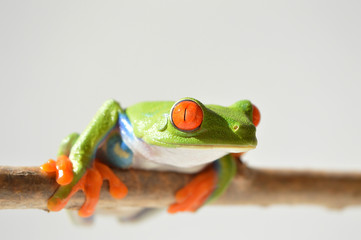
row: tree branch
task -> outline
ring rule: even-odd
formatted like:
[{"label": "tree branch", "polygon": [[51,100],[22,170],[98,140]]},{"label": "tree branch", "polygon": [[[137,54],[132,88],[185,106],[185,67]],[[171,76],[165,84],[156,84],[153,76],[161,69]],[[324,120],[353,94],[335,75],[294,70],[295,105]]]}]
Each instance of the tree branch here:
[{"label": "tree branch", "polygon": [[[212,204],[235,205],[260,205],[264,206],[275,204],[306,204],[319,205],[332,208],[342,208],[348,206],[361,204],[361,173],[336,173],[316,171],[275,170],[250,168],[243,164],[239,164],[237,174],[230,187],[224,195]],[[108,192],[108,185],[104,183],[97,209],[105,211],[117,211],[124,207],[165,207],[174,202],[174,195],[176,191],[188,183],[193,175],[168,172],[163,172],[136,170],[124,170],[114,169],[115,174],[127,185],[129,192],[127,197],[121,200],[113,199]],[[55,180],[42,173],[38,167],[0,167],[0,209],[24,209],[29,208],[46,210],[47,199],[53,194],[57,187]],[[78,209],[84,201],[84,195],[79,191],[68,203],[67,208]]]}]

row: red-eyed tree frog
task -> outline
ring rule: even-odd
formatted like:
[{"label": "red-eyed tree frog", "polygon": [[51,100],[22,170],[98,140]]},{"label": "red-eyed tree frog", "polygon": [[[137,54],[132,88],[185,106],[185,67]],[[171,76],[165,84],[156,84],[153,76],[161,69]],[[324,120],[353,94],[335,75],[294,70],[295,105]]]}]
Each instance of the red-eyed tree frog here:
[{"label": "red-eyed tree frog", "polygon": [[188,173],[198,173],[191,182],[176,193],[175,202],[168,208],[168,212],[173,213],[184,211],[195,211],[204,204],[217,198],[225,191],[236,172],[236,164],[239,154],[255,148],[258,143],[255,134],[260,118],[259,110],[247,100],[241,100],[228,107],[224,107],[216,105],[205,105],[193,98],[184,98],[175,102],[169,101],[147,102],[139,103],[124,109],[114,100],[106,101],[82,134],[71,134],[63,140],[59,149],[57,161],[50,160],[40,168],[49,174],[55,174],[57,182],[60,186],[48,201],[48,209],[52,211],[58,211],[64,208],[71,196],[79,190],[83,190],[87,199],[77,213],[84,218],[92,215],[97,204],[103,180],[109,181],[111,195],[116,198],[124,198],[127,194],[127,187],[119,180],[108,166],[165,171],[174,171]]}]

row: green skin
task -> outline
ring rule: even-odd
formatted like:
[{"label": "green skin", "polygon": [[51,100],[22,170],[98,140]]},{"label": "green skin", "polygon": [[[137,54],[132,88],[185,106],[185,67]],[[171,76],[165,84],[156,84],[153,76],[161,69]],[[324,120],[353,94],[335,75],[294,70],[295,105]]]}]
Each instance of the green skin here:
[{"label": "green skin", "polygon": [[[251,103],[247,100],[239,101],[228,107],[224,107],[216,105],[204,105],[196,99],[190,98],[185,98],[180,100],[191,100],[196,102],[201,108],[203,112],[203,120],[201,125],[196,131],[181,131],[174,126],[171,121],[170,112],[175,102],[147,102],[139,103],[130,107],[125,110],[114,100],[109,100],[104,103],[86,129],[80,136],[76,134],[72,134],[63,140],[59,150],[58,155],[68,155],[73,164],[74,177],[72,182],[65,186],[60,186],[53,196],[48,201],[56,201],[56,199],[63,199],[68,196],[72,189],[85,173],[92,165],[95,153],[100,143],[115,126],[118,123],[119,115],[126,113],[133,127],[135,136],[147,143],[153,145],[170,148],[191,148],[201,149],[205,151],[216,148],[227,149],[229,153],[234,152],[244,152],[256,147],[257,141],[255,134],[255,127],[252,121],[253,108]],[[219,159],[214,159],[218,165],[218,183],[216,188],[209,200],[213,200],[222,194],[227,187],[234,176],[236,171],[236,167],[234,157],[230,154],[228,154]]]}]

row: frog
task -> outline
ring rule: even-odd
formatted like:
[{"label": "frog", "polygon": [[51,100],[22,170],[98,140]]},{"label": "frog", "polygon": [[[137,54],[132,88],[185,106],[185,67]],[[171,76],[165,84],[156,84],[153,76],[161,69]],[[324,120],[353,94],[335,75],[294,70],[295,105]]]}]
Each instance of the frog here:
[{"label": "frog", "polygon": [[54,176],[59,186],[54,193],[48,200],[47,206],[50,211],[59,211],[65,207],[71,197],[80,190],[85,194],[85,201],[78,211],[78,215],[82,217],[89,217],[94,214],[99,198],[102,185],[104,180],[109,181],[109,192],[114,198],[119,199],[126,197],[128,190],[127,186],[114,174],[112,168],[130,169],[130,168],[154,171],[172,171],[194,175],[191,181],[175,193],[175,200],[168,208],[168,212],[172,214],[180,212],[195,212],[203,206],[215,200],[223,194],[229,186],[237,171],[237,162],[242,154],[257,147],[256,128],[260,121],[260,113],[257,107],[248,100],[240,100],[229,106],[223,106],[211,104],[206,105],[194,98],[186,97],[176,101],[151,101],[138,103],[123,109],[116,100],[109,100],[104,103],[86,128],[81,134],[73,133],[64,138],[60,145],[56,160],[51,159],[40,167],[42,171],[49,175]]}]

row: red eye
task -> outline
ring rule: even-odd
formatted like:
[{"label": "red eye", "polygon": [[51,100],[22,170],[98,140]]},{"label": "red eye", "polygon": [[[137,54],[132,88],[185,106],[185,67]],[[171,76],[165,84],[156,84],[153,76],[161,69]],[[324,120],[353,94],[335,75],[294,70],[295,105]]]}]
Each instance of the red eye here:
[{"label": "red eye", "polygon": [[196,102],[189,100],[185,100],[177,103],[173,108],[171,114],[171,118],[174,125],[174,126],[180,130],[185,131],[191,131],[197,129],[201,124],[203,120],[203,112],[201,108]]},{"label": "red eye", "polygon": [[252,120],[254,125],[257,126],[258,126],[259,122],[260,122],[260,118],[261,118],[259,109],[254,105],[253,106],[253,115]]}]

